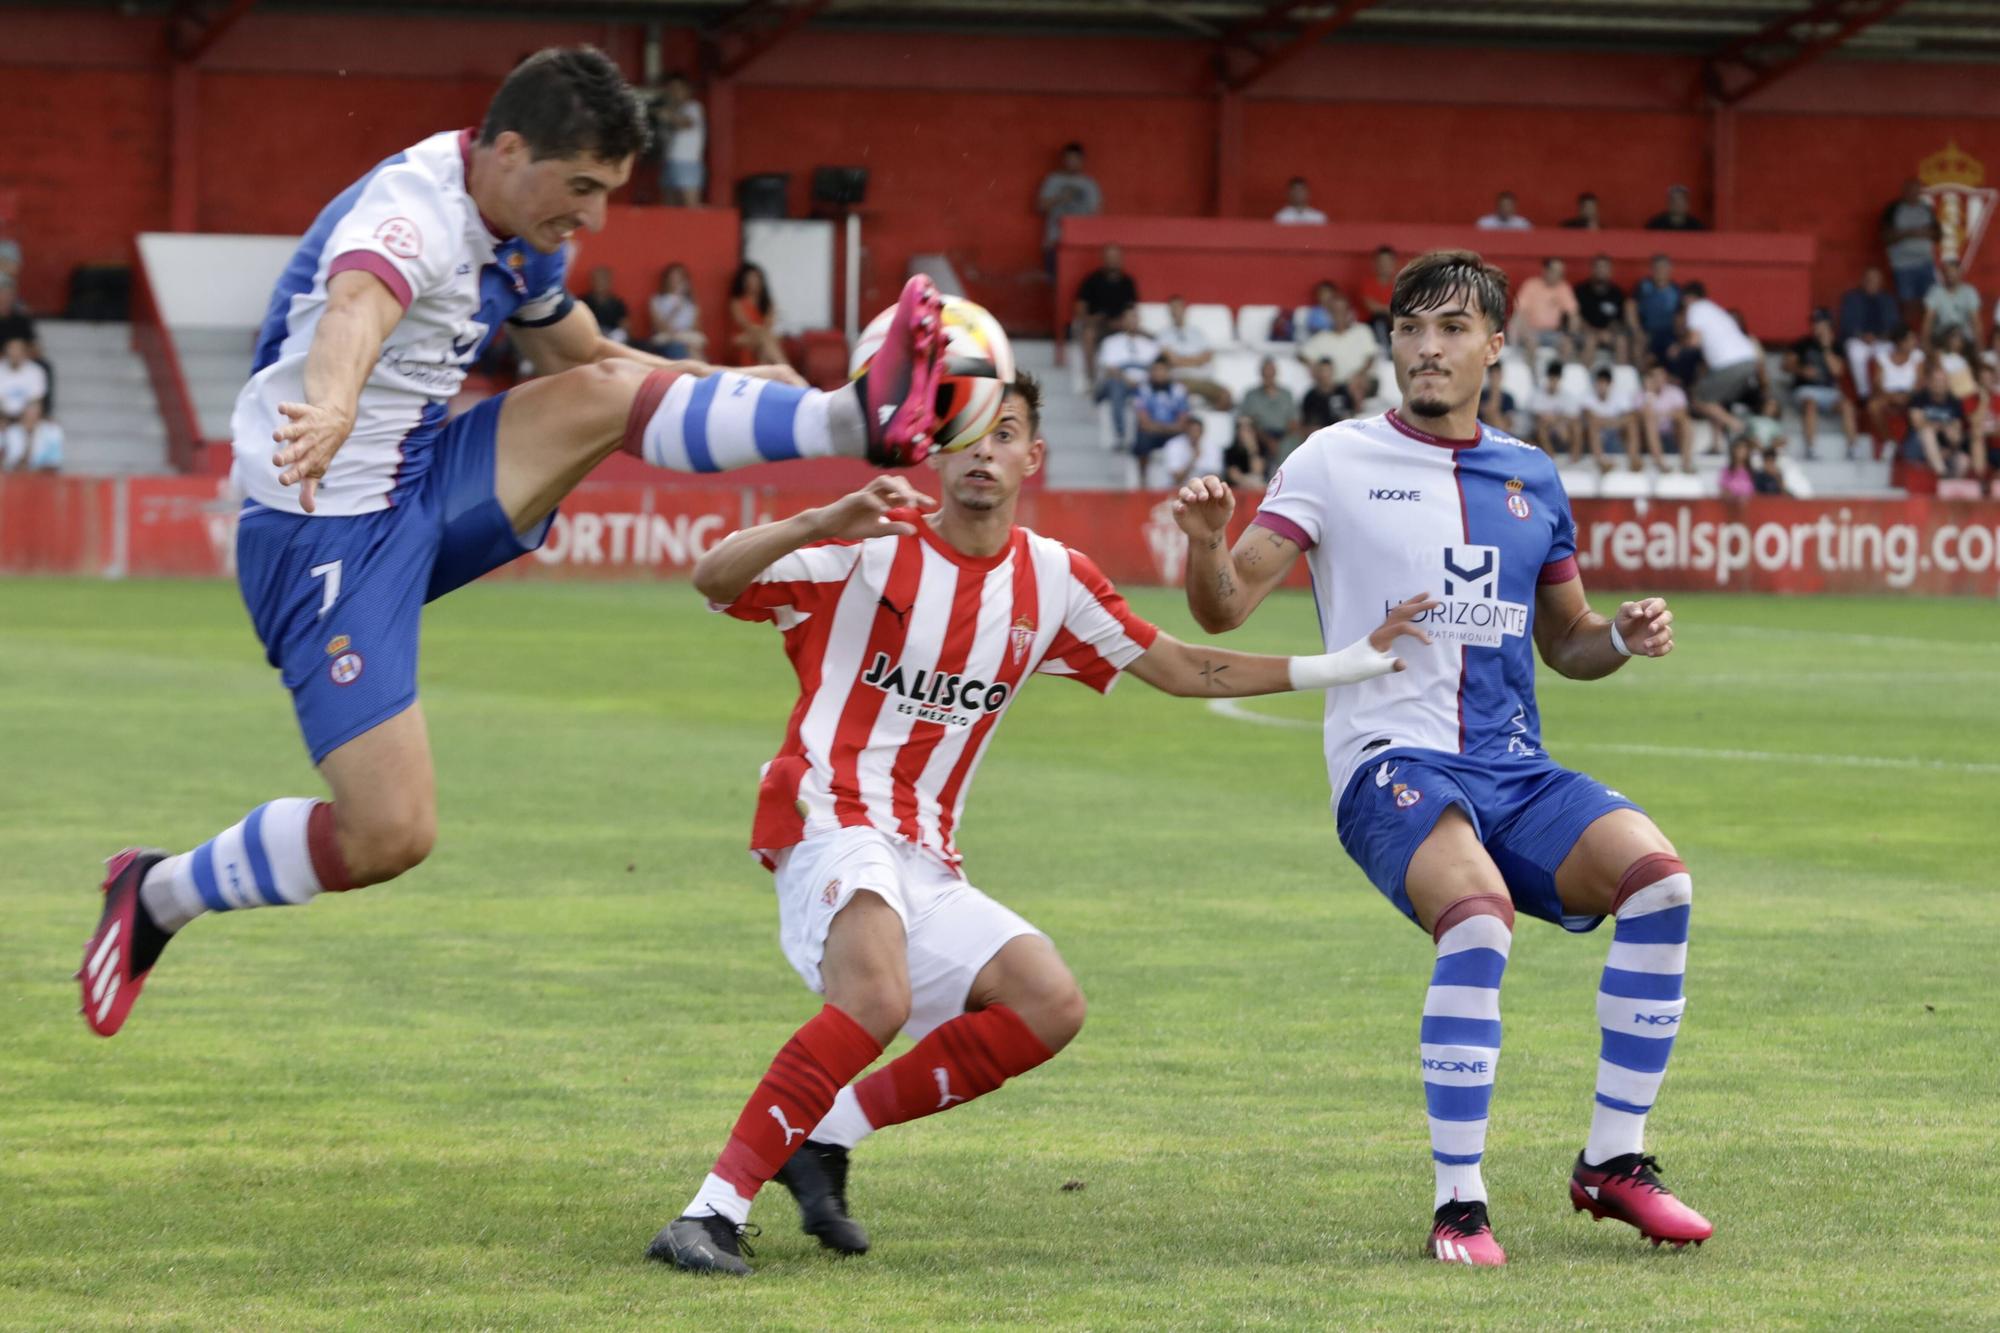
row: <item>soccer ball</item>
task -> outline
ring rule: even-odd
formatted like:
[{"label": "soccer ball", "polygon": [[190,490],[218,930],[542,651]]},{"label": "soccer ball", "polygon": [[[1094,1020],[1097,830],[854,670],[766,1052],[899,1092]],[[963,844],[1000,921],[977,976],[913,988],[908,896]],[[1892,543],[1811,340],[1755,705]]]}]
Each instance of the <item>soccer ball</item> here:
[{"label": "soccer ball", "polygon": [[[937,391],[937,427],[932,448],[939,453],[962,450],[990,433],[998,423],[1006,387],[1014,381],[1015,363],[1008,337],[998,322],[983,306],[963,297],[949,296],[942,300],[942,323],[945,334],[944,369]],[[879,314],[861,333],[850,359],[850,379],[861,375],[883,343],[895,313],[894,307]]]}]

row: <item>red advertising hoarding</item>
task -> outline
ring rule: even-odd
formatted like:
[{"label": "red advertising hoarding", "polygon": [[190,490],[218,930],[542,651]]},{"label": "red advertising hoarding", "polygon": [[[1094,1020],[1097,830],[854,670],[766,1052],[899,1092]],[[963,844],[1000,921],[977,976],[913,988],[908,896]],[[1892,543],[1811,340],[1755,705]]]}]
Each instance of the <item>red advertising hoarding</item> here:
[{"label": "red advertising hoarding", "polygon": [[[1917,496],[1900,499],[1722,501],[1577,500],[1578,563],[1589,587],[1611,591],[1713,590],[1782,593],[1907,593],[1991,597],[2000,594],[2000,502],[1949,502]],[[215,576],[232,574],[236,501],[221,478],[0,477],[0,574],[59,573],[111,576]],[[673,479],[659,482],[592,481],[567,498],[542,550],[500,571],[498,577],[634,578],[683,575],[717,541],[744,524],[786,515],[832,498],[832,491]],[[1112,580],[1135,586],[1179,584],[1187,548],[1164,498],[1154,494],[1040,490],[1022,494],[1019,521],[1089,553]],[[1255,496],[1244,496],[1239,523],[1254,511]],[[1307,583],[1301,566],[1292,583]]]}]

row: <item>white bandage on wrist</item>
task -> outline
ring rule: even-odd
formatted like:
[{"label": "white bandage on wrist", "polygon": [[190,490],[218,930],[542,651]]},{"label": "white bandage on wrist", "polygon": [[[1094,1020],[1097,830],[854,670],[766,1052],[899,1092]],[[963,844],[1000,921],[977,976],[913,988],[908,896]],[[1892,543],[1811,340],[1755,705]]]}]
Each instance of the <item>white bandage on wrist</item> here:
[{"label": "white bandage on wrist", "polygon": [[1615,651],[1622,657],[1629,657],[1633,656],[1632,650],[1626,644],[1614,620],[1610,626],[1610,642]]},{"label": "white bandage on wrist", "polygon": [[1320,690],[1357,683],[1394,671],[1397,659],[1393,653],[1378,651],[1364,637],[1337,652],[1310,656],[1295,656],[1288,659],[1288,674],[1292,690],[1297,691]]}]

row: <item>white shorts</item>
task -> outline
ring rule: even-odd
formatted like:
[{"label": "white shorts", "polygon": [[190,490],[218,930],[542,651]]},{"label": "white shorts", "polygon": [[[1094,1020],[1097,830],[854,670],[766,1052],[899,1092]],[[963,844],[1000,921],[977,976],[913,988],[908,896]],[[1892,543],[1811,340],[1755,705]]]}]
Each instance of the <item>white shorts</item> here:
[{"label": "white shorts", "polygon": [[831,922],[858,891],[877,893],[901,918],[906,934],[912,1012],[902,1032],[915,1040],[962,1012],[976,975],[1010,939],[1042,933],[1018,914],[987,896],[934,856],[905,840],[869,827],[849,827],[810,838],[777,854],[775,876],[782,951],[811,991],[825,993],[820,967]]}]

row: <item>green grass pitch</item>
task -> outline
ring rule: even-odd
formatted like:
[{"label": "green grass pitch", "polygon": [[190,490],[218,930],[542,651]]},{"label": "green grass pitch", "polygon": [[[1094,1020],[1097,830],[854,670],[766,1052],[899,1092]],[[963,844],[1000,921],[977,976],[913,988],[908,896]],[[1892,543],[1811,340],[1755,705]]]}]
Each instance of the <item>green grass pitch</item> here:
[{"label": "green grass pitch", "polygon": [[[168,953],[123,1035],[102,1042],[74,1014],[77,949],[95,917],[99,859],[132,839],[186,849],[273,795],[317,793],[284,698],[226,584],[7,581],[0,590],[0,1328],[649,1328],[1957,1328],[1998,1322],[1996,1144],[2000,617],[1992,603],[1678,598],[1680,650],[1593,685],[1543,679],[1550,748],[1645,803],[1691,864],[1697,885],[1687,1020],[1651,1131],[1670,1183],[1718,1224],[1707,1247],[1676,1254],[1571,1211],[1563,1183],[1588,1121],[1597,1042],[1593,994],[1607,944],[1523,919],[1502,999],[1507,1028],[1487,1165],[1506,1271],[1477,1273],[1419,1261],[1431,1185],[1414,1046],[1431,948],[1367,886],[1336,845],[1317,740],[1309,726],[1257,725],[1126,683],[1107,700],[1053,678],[1027,689],[982,769],[963,836],[972,879],[1052,933],[1092,999],[1087,1029],[1063,1056],[979,1104],[879,1135],[857,1152],[852,1196],[877,1250],[838,1264],[799,1233],[782,1189],[766,1192],[755,1279],[704,1282],[641,1261],[646,1241],[690,1196],[767,1058],[816,1005],[779,956],[766,878],[742,852],[757,768],[777,744],[792,692],[775,633],[705,615],[687,586],[481,585],[430,610],[422,675],[440,774],[442,835],[433,860],[403,881],[309,907],[200,921]],[[1232,645],[1297,651],[1314,641],[1311,603],[1281,595]],[[1138,611],[1193,637],[1177,594],[1146,592]],[[1265,718],[1308,722],[1312,700],[1250,701]]]}]

